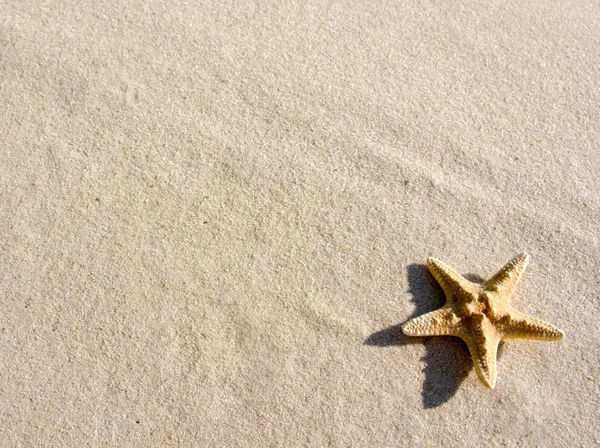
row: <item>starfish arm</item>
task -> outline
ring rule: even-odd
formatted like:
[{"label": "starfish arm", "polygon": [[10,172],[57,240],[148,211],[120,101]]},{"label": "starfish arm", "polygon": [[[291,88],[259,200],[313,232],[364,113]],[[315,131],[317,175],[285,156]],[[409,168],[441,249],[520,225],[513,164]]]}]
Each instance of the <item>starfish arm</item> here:
[{"label": "starfish arm", "polygon": [[461,290],[465,290],[470,292],[476,290],[477,286],[470,282],[449,266],[442,262],[430,256],[427,260],[427,265],[431,273],[440,285],[444,291],[448,302],[452,303],[456,291]]},{"label": "starfish arm", "polygon": [[520,254],[505,265],[491,278],[483,283],[484,288],[487,289],[501,292],[504,296],[509,297],[512,295],[519,281],[529,262],[529,255],[525,254]]},{"label": "starfish arm", "polygon": [[563,338],[564,334],[561,330],[554,326],[537,318],[512,310],[509,314],[501,318],[497,326],[506,338],[519,338],[539,340],[550,341],[555,341]]},{"label": "starfish arm", "polygon": [[489,388],[494,389],[497,377],[497,367],[496,365],[498,345],[502,337],[500,333],[494,329],[492,324],[486,319],[478,323],[473,330],[467,334],[460,336],[466,343],[469,349],[477,375],[482,382]]},{"label": "starfish arm", "polygon": [[428,336],[451,335],[457,336],[460,331],[458,324],[460,320],[449,308],[445,307],[420,316],[405,323],[402,327],[404,334],[411,336]]}]

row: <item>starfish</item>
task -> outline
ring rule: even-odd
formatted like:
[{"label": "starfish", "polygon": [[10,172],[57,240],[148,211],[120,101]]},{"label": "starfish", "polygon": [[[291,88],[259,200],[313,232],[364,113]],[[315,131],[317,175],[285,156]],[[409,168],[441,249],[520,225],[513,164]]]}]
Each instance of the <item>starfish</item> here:
[{"label": "starfish", "polygon": [[470,282],[449,266],[429,256],[427,266],[446,294],[446,304],[441,308],[408,321],[402,327],[403,332],[410,336],[428,336],[449,335],[459,337],[465,341],[472,357],[476,372],[481,381],[492,390],[495,386],[497,375],[496,360],[498,344],[504,338],[519,338],[552,341],[563,339],[564,335],[562,331],[550,324],[517,311],[510,305],[510,299],[529,261],[529,255],[521,254],[510,261],[488,280],[480,284]]}]

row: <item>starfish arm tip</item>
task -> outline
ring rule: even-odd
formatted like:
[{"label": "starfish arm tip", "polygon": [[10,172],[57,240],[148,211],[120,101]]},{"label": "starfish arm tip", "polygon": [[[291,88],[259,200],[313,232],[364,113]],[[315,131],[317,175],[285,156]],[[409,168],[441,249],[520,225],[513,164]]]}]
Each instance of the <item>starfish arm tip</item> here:
[{"label": "starfish arm tip", "polygon": [[525,269],[529,263],[531,259],[531,256],[528,254],[524,252],[522,252],[515,258],[518,260],[522,260],[523,265],[523,269]]},{"label": "starfish arm tip", "polygon": [[497,372],[494,359],[494,365],[486,365],[480,362],[481,360],[477,359],[473,359],[474,365],[477,376],[484,386],[488,387],[490,389],[494,389],[496,384],[497,376]]},{"label": "starfish arm tip", "polygon": [[414,319],[413,319],[403,324],[401,328],[404,334],[410,336],[418,336],[418,332],[415,325],[414,324]]},{"label": "starfish arm tip", "polygon": [[555,332],[554,339],[552,340],[557,340],[555,341],[562,340],[565,336],[565,332],[557,328],[555,328]]},{"label": "starfish arm tip", "polygon": [[522,252],[516,256],[506,264],[503,268],[512,271],[519,271],[519,276],[525,270],[529,263],[531,259],[530,255],[524,252]]},{"label": "starfish arm tip", "polygon": [[481,368],[476,368],[476,373],[480,380],[484,385],[490,389],[494,389],[496,384],[497,378],[497,374],[495,365],[492,369],[483,370],[482,366],[477,366]]},{"label": "starfish arm tip", "polygon": [[496,379],[492,379],[494,380],[490,382],[484,382],[485,385],[490,389],[495,389],[496,381]]}]

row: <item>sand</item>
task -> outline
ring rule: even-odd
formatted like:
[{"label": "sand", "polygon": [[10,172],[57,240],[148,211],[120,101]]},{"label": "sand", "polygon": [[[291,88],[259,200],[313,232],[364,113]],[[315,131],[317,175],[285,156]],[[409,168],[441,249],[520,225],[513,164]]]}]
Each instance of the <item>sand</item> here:
[{"label": "sand", "polygon": [[[0,7],[0,431],[1,446],[391,447],[396,446],[591,446],[600,443],[600,267],[600,150],[600,3],[584,1],[491,1],[257,2],[61,1],[29,2],[5,0]],[[493,392],[478,382],[465,344],[453,337],[411,338],[401,335],[399,325],[444,303],[442,291],[423,266],[431,254],[474,278],[486,278],[519,252],[529,252],[533,259],[513,298],[514,307],[564,329],[567,337],[561,342],[507,341],[500,352],[498,384]]]}]

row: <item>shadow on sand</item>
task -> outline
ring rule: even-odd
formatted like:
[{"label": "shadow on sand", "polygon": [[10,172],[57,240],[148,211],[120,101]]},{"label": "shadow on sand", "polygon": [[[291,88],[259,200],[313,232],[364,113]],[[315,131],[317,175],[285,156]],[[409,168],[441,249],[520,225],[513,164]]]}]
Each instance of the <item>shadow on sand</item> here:
[{"label": "shadow on sand", "polygon": [[[441,405],[449,400],[456,392],[473,367],[471,359],[467,346],[460,338],[447,336],[439,337],[413,337],[404,335],[401,328],[401,323],[371,334],[364,342],[365,345],[382,347],[393,346],[403,346],[413,344],[425,344],[426,353],[423,359],[425,363],[424,371],[425,375],[422,394],[424,408],[433,408]],[[445,296],[441,288],[423,264],[412,264],[407,267],[407,273],[409,288],[415,308],[411,319],[439,308],[445,304]],[[474,282],[481,282],[482,278],[472,275],[465,275],[467,279]]]}]

